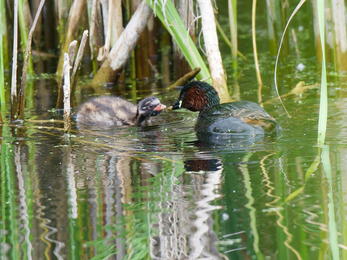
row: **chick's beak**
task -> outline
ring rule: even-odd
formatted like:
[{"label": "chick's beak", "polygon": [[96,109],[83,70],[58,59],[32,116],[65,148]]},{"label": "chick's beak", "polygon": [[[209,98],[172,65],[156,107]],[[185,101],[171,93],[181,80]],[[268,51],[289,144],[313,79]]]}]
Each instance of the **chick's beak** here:
[{"label": "chick's beak", "polygon": [[154,109],[154,111],[161,111],[165,109],[167,107],[163,104],[161,104],[157,105]]}]

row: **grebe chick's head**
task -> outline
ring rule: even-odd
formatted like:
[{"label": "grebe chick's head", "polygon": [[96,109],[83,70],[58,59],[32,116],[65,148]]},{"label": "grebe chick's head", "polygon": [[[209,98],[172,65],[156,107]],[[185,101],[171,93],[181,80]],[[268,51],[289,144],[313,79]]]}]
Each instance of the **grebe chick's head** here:
[{"label": "grebe chick's head", "polygon": [[155,116],[160,114],[166,107],[163,103],[162,105],[160,101],[158,98],[151,96],[141,100],[138,104],[138,114],[145,117]]}]

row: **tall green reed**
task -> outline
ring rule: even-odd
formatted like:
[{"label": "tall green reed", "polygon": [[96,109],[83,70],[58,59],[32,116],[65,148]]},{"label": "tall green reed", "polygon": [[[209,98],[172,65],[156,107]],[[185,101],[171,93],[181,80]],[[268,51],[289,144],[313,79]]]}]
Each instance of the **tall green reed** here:
[{"label": "tall green reed", "polygon": [[323,145],[325,141],[327,121],[328,100],[327,97],[327,87],[326,68],[325,45],[325,3],[323,0],[317,0],[317,5],[318,17],[320,37],[321,41],[322,55],[322,63],[321,80],[320,103],[319,113],[318,132],[318,145],[321,146]]},{"label": "tall green reed", "polygon": [[[201,72],[196,76],[199,80],[210,77],[210,73],[191,38],[187,32],[181,19],[176,9],[171,0],[165,2],[161,0],[154,1],[152,0],[146,0],[161,21],[169,32],[174,40],[178,45],[189,64],[191,68],[201,67]],[[211,79],[208,79],[207,82],[212,83]]]},{"label": "tall green reed", "polygon": [[17,66],[18,46],[18,0],[14,0],[14,12],[13,21],[14,19],[13,25],[14,30],[13,37],[13,56],[12,69],[11,88],[11,121],[15,119],[16,110],[17,106]]},{"label": "tall green reed", "polygon": [[[5,84],[4,79],[5,81],[4,70],[4,56],[7,55],[8,50],[6,44],[7,46],[7,33],[4,33],[5,37],[3,37],[3,33],[0,33],[0,100],[2,111],[0,112],[4,112],[5,102]],[[3,26],[3,21],[6,21],[6,17],[5,0],[0,0],[0,20]],[[7,28],[5,23],[5,27],[1,28]],[[7,32],[7,30],[6,29],[3,31]],[[8,58],[7,61],[8,63]]]},{"label": "tall green reed", "polygon": [[276,55],[276,51],[278,48],[279,42],[279,38],[282,33],[283,25],[281,13],[280,11],[281,9],[279,1],[273,0],[268,0],[267,3],[267,9],[266,7],[267,14],[268,34],[269,38],[269,42],[270,54],[272,55]]},{"label": "tall green reed", "polygon": [[25,55],[23,65],[22,73],[21,90],[19,96],[19,98],[18,103],[20,107],[19,110],[19,118],[23,120],[24,118],[24,114],[26,97],[27,79],[28,65],[30,65],[30,57],[32,40],[35,28],[37,24],[38,20],[39,17],[44,4],[45,0],[40,0],[40,4],[37,10],[34,21],[30,30],[28,37]]},{"label": "tall green reed", "polygon": [[229,21],[231,36],[232,50],[231,52],[233,60],[232,62],[233,66],[234,74],[236,75],[238,65],[237,64],[237,52],[238,48],[237,33],[237,0],[228,0]]},{"label": "tall green reed", "polygon": [[[21,44],[22,50],[25,50],[28,44],[28,40],[29,30],[27,22],[28,21],[29,9],[28,2],[24,0],[19,0],[18,10],[19,26],[20,30]],[[28,64],[28,71],[29,75],[34,73],[34,68],[32,59],[30,56]]]}]

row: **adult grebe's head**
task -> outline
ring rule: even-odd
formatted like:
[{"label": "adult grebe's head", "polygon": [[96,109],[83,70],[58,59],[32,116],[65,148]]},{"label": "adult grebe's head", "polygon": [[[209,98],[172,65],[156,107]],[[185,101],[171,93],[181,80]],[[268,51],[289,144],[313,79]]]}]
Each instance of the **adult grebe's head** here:
[{"label": "adult grebe's head", "polygon": [[196,81],[192,81],[184,86],[180,93],[180,96],[177,102],[173,104],[172,108],[173,110],[181,108],[185,108],[191,111],[202,111],[210,108],[221,103],[217,92],[210,84],[204,82]]}]

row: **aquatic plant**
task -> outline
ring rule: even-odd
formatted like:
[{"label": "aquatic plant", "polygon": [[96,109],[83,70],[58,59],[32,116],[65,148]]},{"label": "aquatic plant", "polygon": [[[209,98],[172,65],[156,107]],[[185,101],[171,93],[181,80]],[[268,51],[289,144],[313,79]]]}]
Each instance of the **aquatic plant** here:
[{"label": "aquatic plant", "polygon": [[181,50],[187,61],[192,68],[200,67],[201,71],[197,78],[201,80],[202,79],[207,78],[207,81],[211,83],[210,74],[195,45],[188,33],[186,28],[185,28],[179,15],[171,0],[167,1],[163,5],[162,1],[156,1],[146,0],[151,7],[154,11],[155,15],[159,18],[174,40]]},{"label": "aquatic plant", "polygon": [[[7,56],[7,30],[3,30],[5,31],[4,33],[0,33],[0,103],[0,107],[1,109],[0,114],[6,110],[4,109],[3,109],[5,105],[5,80],[4,69],[6,66],[6,64],[8,68],[8,59],[4,59],[5,56]],[[6,21],[6,14],[4,6],[5,6],[4,0],[0,0],[0,20],[2,24],[6,29],[6,22],[4,25],[3,21]],[[7,65],[6,63],[7,60]],[[2,122],[2,117],[1,120]]]},{"label": "aquatic plant", "polygon": [[322,51],[322,60],[321,65],[322,63],[321,80],[320,107],[319,111],[318,132],[318,143],[320,146],[324,145],[325,141],[326,130],[327,122],[328,102],[327,95],[327,87],[326,70],[325,47],[325,28],[324,24],[325,18],[324,11],[325,13],[325,8],[324,1],[317,1],[318,13],[319,25],[319,29]]}]

